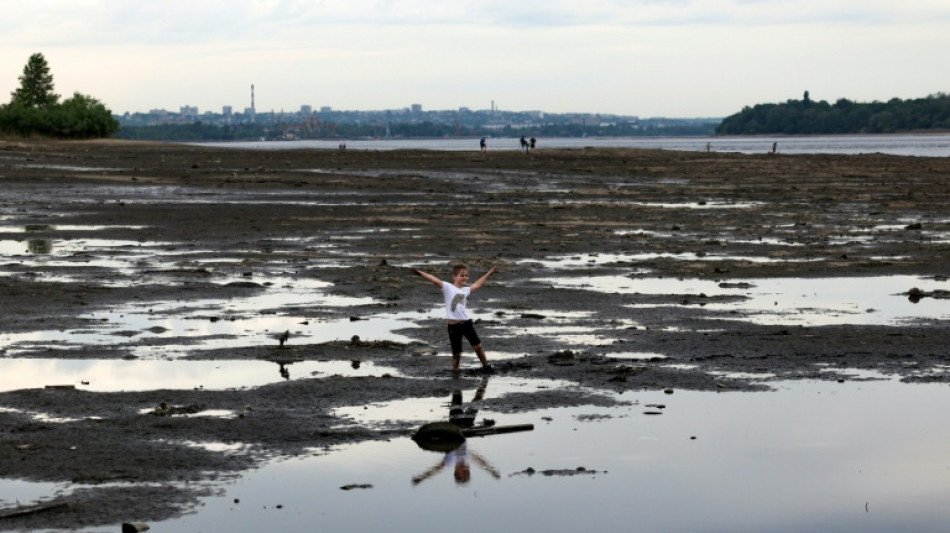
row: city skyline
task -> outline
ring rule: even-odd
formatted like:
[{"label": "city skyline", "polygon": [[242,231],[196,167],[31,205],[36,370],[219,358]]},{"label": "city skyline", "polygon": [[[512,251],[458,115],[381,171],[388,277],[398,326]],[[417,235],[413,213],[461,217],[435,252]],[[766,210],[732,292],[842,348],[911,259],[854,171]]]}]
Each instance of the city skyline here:
[{"label": "city skyline", "polygon": [[241,112],[249,103],[248,86],[256,84],[258,110],[298,109],[300,105],[358,110],[400,109],[418,102],[430,110],[487,109],[493,100],[502,110],[626,115],[645,117],[724,117],[746,106],[801,98],[807,89],[815,100],[847,99],[863,102],[916,98],[950,90],[950,77],[938,52],[950,48],[950,4],[936,0],[902,3],[849,0],[657,0],[573,2],[550,0],[460,2],[340,0],[260,0],[142,3],[117,0],[38,0],[28,3],[0,0],[4,15],[0,23],[0,92],[10,95],[30,54],[40,52],[48,59],[58,93],[66,97],[77,91],[98,98],[116,114],[189,106],[218,111],[226,104]]}]

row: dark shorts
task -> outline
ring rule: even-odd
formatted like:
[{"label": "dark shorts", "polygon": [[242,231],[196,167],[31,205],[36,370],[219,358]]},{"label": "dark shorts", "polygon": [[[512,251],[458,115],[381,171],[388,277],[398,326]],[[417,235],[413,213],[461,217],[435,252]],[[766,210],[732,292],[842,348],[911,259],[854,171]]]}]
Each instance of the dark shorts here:
[{"label": "dark shorts", "polygon": [[448,331],[451,347],[452,355],[462,354],[462,337],[466,338],[472,347],[482,344],[475,330],[472,319],[467,321],[456,324],[448,324]]}]

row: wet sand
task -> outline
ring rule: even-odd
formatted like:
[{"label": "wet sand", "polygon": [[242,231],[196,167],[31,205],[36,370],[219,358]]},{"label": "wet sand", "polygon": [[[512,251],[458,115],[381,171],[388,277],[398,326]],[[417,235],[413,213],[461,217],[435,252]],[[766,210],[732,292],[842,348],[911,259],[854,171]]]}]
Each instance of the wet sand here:
[{"label": "wet sand", "polygon": [[[767,389],[769,381],[795,379],[845,379],[846,369],[869,369],[915,381],[945,381],[950,335],[940,320],[883,325],[760,325],[716,304],[744,301],[743,287],[765,278],[843,278],[912,275],[944,284],[950,262],[950,159],[888,156],[764,155],[628,150],[538,150],[529,156],[516,152],[238,151],[152,143],[0,143],[1,240],[24,240],[64,239],[61,226],[78,226],[69,236],[139,242],[151,253],[120,272],[96,262],[104,258],[76,251],[63,263],[47,265],[22,255],[3,258],[1,333],[98,329],[85,315],[131,303],[233,298],[270,291],[269,279],[329,282],[328,293],[372,301],[349,307],[295,306],[291,313],[317,321],[351,319],[356,324],[375,316],[434,309],[441,295],[408,271],[415,266],[447,278],[451,262],[471,264],[473,279],[495,264],[502,270],[471,301],[487,351],[509,354],[494,363],[500,376],[570,380],[584,387],[491,398],[486,408],[514,413],[561,405],[611,405],[616,390],[688,389],[735,393]],[[472,353],[464,355],[462,376],[450,375],[444,326],[434,319],[401,334],[418,341],[408,345],[363,334],[356,338],[316,343],[295,334],[283,348],[250,333],[245,347],[206,350],[198,340],[130,334],[123,342],[16,351],[14,357],[48,359],[130,359],[135,348],[151,345],[160,359],[163,344],[194,344],[193,359],[294,361],[372,361],[395,371],[374,377],[314,376],[249,389],[94,392],[82,389],[28,389],[0,393],[0,470],[5,478],[89,485],[56,501],[69,505],[28,516],[0,520],[0,528],[92,527],[128,520],[155,521],[179,515],[215,488],[214,480],[236,475],[271,457],[299,454],[337,444],[408,435],[415,424],[393,421],[384,427],[353,426],[334,416],[333,408],[408,398],[443,397],[460,382],[473,383],[480,377]],[[710,280],[723,290],[709,293],[655,293],[650,284],[673,279]],[[584,282],[618,275],[644,287],[642,291],[588,290]],[[584,347],[547,332],[554,326],[582,332],[595,341]],[[185,411],[226,410],[232,417],[187,417]],[[229,317],[211,310],[206,320],[243,320],[254,329],[254,316]],[[237,451],[215,451],[189,443],[241,444]],[[654,358],[627,361],[609,356],[630,353],[657,354]],[[161,401],[181,411],[148,415]],[[289,313],[278,304],[260,314]],[[909,296],[894,293],[895,306]],[[936,291],[918,296],[943,299]]]}]

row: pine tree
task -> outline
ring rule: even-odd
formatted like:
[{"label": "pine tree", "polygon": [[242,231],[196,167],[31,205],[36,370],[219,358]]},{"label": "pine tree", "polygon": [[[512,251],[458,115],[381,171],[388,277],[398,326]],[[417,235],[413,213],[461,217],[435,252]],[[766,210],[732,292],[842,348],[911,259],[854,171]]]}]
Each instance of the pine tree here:
[{"label": "pine tree", "polygon": [[52,74],[44,56],[40,52],[31,55],[19,79],[21,84],[19,88],[12,93],[11,104],[31,108],[47,108],[57,104],[60,97],[53,92],[54,87]]}]

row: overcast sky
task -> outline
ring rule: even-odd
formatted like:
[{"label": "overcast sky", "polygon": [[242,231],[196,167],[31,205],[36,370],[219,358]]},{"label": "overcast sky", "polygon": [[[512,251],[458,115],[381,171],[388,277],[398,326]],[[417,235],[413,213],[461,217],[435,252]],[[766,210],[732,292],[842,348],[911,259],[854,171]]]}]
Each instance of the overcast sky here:
[{"label": "overcast sky", "polygon": [[250,86],[254,83],[257,111],[296,111],[303,105],[350,110],[399,109],[418,103],[426,110],[489,109],[493,100],[499,109],[628,114],[644,117],[722,117],[739,111],[744,105],[800,99],[806,89],[814,100],[850,99],[861,102],[920,97],[950,90],[950,0],[392,0],[0,0],[0,102],[7,102],[31,53],[42,52],[50,65],[57,93],[67,97],[77,91],[98,98],[117,114],[161,108],[177,112],[184,104],[219,113],[224,104],[239,112],[250,105]]}]

